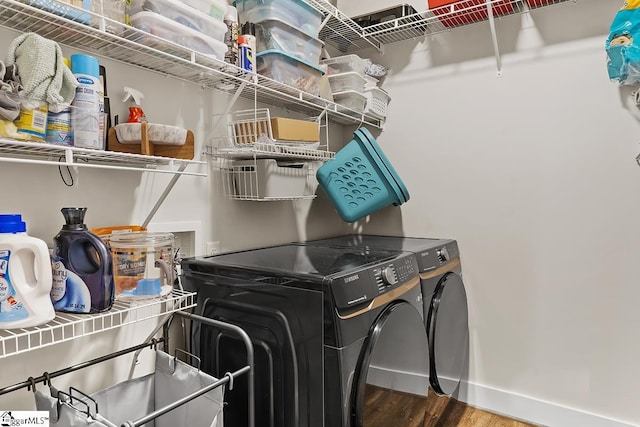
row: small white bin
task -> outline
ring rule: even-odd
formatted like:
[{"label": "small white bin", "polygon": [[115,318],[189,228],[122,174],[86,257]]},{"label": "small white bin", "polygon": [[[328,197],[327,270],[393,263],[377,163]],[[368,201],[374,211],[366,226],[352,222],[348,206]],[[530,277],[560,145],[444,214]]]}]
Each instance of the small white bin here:
[{"label": "small white bin", "polygon": [[313,195],[313,189],[309,182],[314,173],[310,163],[306,163],[286,161],[279,161],[275,159],[258,159],[254,160],[237,160],[233,162],[231,168],[226,172],[233,174],[233,197],[252,200],[307,197]]},{"label": "small white bin", "polygon": [[364,112],[366,107],[367,97],[361,93],[352,90],[348,91],[338,92],[333,94],[334,100],[338,106],[338,110],[350,109],[360,113]]},{"label": "small white bin", "polygon": [[328,75],[329,82],[332,93],[335,93],[353,90],[363,94],[365,87],[365,78],[355,71],[349,72]]},{"label": "small white bin", "polygon": [[387,114],[387,107],[391,99],[388,93],[380,88],[375,87],[366,90],[365,95],[367,100],[366,105],[365,113],[370,114],[374,116],[382,119],[386,118]]},{"label": "small white bin", "polygon": [[364,73],[366,64],[365,60],[355,54],[351,54],[327,59],[321,61],[321,64],[328,66],[327,73],[328,75],[354,71],[364,77],[365,73]]}]

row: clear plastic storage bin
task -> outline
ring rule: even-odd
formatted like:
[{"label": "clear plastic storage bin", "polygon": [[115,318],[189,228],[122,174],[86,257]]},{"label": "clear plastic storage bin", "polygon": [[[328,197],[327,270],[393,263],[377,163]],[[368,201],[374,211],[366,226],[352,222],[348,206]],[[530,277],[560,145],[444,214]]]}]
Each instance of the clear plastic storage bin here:
[{"label": "clear plastic storage bin", "polygon": [[320,27],[324,14],[308,3],[303,0],[236,0],[235,4],[237,8],[240,22],[251,22],[256,23],[271,19],[278,19],[283,21],[289,25],[298,29],[308,35],[314,37],[319,35]]},{"label": "clear plastic storage bin", "polygon": [[315,95],[319,95],[319,84],[321,76],[324,74],[323,70],[311,64],[296,58],[283,52],[275,50],[269,50],[257,54],[257,72],[262,75],[270,78],[284,84]]},{"label": "clear plastic storage bin", "polygon": [[217,19],[223,21],[227,6],[227,2],[224,0],[182,0],[183,3],[189,6],[205,13]]},{"label": "clear plastic storage bin", "polygon": [[[179,24],[172,20],[152,12],[143,11],[136,14],[131,17],[132,25],[136,28],[171,42],[223,61],[227,48],[223,42],[216,40],[188,27]],[[171,52],[173,48],[170,44],[166,44],[159,43],[155,40],[142,36],[132,41],[134,41],[160,49],[167,52]]]},{"label": "clear plastic storage bin", "polygon": [[366,63],[364,59],[355,54],[351,54],[327,59],[321,61],[321,64],[328,66],[327,73],[328,75],[347,72],[356,72],[363,76],[365,71]]},{"label": "clear plastic storage bin", "polygon": [[347,91],[356,91],[362,94],[365,88],[365,78],[361,74],[352,71],[352,72],[333,74],[328,75],[328,78],[332,93]]},{"label": "clear plastic storage bin", "polygon": [[347,108],[361,113],[365,111],[366,104],[367,98],[363,93],[352,90],[348,90],[350,91],[345,91],[333,93],[333,97],[336,104],[338,104],[338,109]]},{"label": "clear plastic storage bin", "polygon": [[297,29],[288,25],[285,21],[278,19],[269,19],[256,23],[257,39],[257,52],[272,50],[278,50],[313,64],[318,64],[321,51],[323,46],[323,42],[316,38],[312,37]]},{"label": "clear plastic storage bin", "polygon": [[216,19],[205,13],[186,5],[178,0],[133,0],[129,9],[131,16],[142,11],[151,11],[170,19],[177,23],[197,31],[213,39],[223,42],[227,27],[220,19]]}]

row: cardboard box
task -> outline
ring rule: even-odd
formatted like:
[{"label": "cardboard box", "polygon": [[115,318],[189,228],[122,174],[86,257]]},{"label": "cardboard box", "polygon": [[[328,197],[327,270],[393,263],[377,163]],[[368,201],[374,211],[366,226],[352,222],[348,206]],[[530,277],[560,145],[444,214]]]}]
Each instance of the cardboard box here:
[{"label": "cardboard box", "polygon": [[271,119],[272,132],[274,140],[290,141],[315,143],[320,140],[319,136],[320,130],[319,123],[305,120],[275,117]]}]

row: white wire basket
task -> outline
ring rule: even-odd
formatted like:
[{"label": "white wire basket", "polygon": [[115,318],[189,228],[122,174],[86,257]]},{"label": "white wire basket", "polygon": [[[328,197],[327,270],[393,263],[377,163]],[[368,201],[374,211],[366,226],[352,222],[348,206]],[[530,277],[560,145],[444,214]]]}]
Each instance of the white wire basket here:
[{"label": "white wire basket", "polygon": [[230,199],[259,201],[305,199],[315,199],[315,192],[318,183],[315,177],[316,168],[313,162],[308,162],[268,159],[247,159],[243,160],[230,160],[221,169],[224,195]]},{"label": "white wire basket", "polygon": [[365,112],[374,116],[382,119],[386,118],[387,114],[387,108],[389,103],[391,99],[387,92],[377,87],[373,87],[365,91],[365,95],[367,98],[367,100]]}]

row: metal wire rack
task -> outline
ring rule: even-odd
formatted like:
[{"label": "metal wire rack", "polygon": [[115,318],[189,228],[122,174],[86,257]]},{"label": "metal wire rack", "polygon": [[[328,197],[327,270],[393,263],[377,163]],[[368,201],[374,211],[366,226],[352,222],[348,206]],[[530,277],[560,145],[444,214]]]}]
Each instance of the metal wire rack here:
[{"label": "metal wire rack", "polygon": [[204,87],[231,93],[241,91],[240,96],[310,115],[317,115],[325,110],[336,123],[351,124],[362,123],[381,128],[381,120],[352,110],[341,108],[333,102],[259,75],[255,76],[255,81],[241,69],[190,49],[168,41],[89,11],[67,6],[74,14],[57,15],[42,7],[43,2],[53,3],[51,0],[25,0],[21,2],[14,0],[0,0],[0,26],[22,32],[33,32],[62,44],[85,50],[93,54],[200,85]]},{"label": "metal wire rack", "polygon": [[189,171],[185,168],[191,165],[205,165],[204,161],[185,160],[165,157],[141,155],[54,145],[52,144],[19,141],[0,137],[0,162],[43,164],[108,169],[140,171],[151,171],[157,173],[168,173],[173,175],[180,174],[198,176],[207,176],[207,172]]},{"label": "metal wire rack", "polygon": [[421,12],[370,26],[364,27],[364,37],[380,45],[389,44],[405,40],[432,35],[458,27],[488,20],[487,2],[490,4],[494,18],[498,18],[510,15],[523,13],[535,9],[575,0],[463,0],[448,5],[431,9],[425,12]]},{"label": "metal wire rack", "polygon": [[315,191],[318,183],[315,177],[315,170],[314,163],[288,160],[282,161],[268,158],[262,159],[255,158],[242,160],[223,160],[220,170],[224,194],[227,198],[237,200],[262,201],[274,201],[289,200],[312,199],[316,197]]},{"label": "metal wire rack", "polygon": [[117,328],[193,307],[196,305],[196,293],[174,289],[172,293],[163,298],[130,303],[116,301],[111,309],[102,313],[90,314],[57,313],[56,317],[50,322],[41,326],[19,329],[6,329],[0,330],[0,358],[18,354],[100,332]]}]

